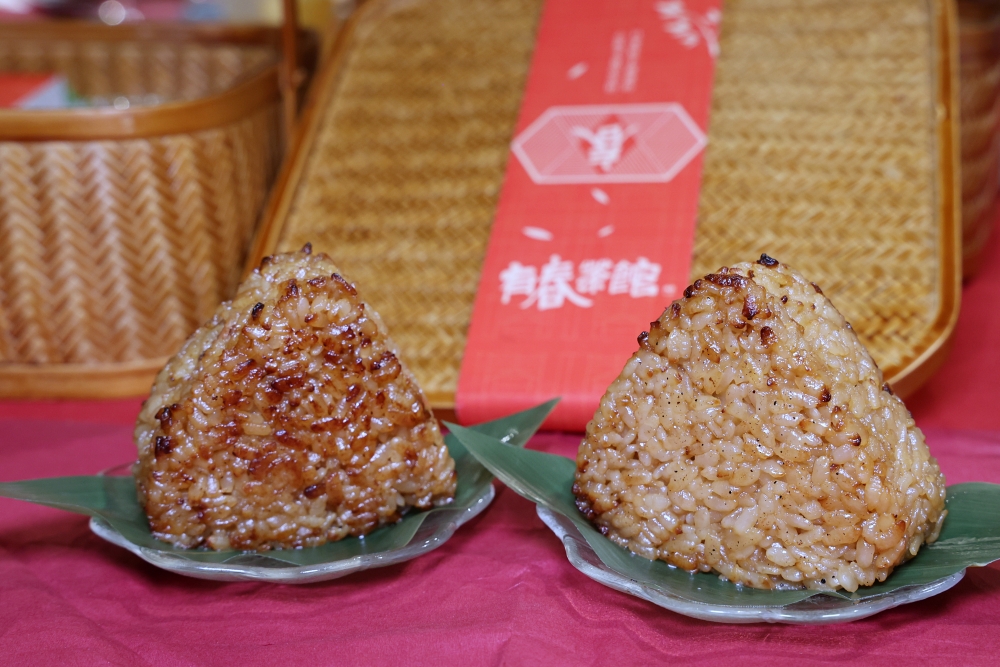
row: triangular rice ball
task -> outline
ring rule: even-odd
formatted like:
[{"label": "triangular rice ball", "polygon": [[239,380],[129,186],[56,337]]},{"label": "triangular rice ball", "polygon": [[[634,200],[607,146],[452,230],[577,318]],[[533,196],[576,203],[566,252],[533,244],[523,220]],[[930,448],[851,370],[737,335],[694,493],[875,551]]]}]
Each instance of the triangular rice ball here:
[{"label": "triangular rice ball", "polygon": [[233,301],[221,304],[212,320],[196,331],[160,373],[139,417],[134,436],[140,453],[136,480],[154,535],[181,547],[256,549],[314,546],[349,535],[363,535],[383,524],[395,522],[411,507],[425,508],[450,502],[457,486],[453,463],[416,380],[402,364],[379,316],[365,304],[326,255],[312,255],[308,245],[302,252],[271,256],[241,285]]},{"label": "triangular rice ball", "polygon": [[579,451],[575,491],[580,509],[611,539],[644,557],[662,560],[688,570],[715,571],[734,582],[761,588],[801,587],[850,590],[885,579],[892,569],[938,535],[944,516],[945,482],[907,408],[883,381],[881,372],[845,320],[817,286],[764,254],[757,264],[740,264],[698,280],[639,337],[640,347],[604,396]]}]

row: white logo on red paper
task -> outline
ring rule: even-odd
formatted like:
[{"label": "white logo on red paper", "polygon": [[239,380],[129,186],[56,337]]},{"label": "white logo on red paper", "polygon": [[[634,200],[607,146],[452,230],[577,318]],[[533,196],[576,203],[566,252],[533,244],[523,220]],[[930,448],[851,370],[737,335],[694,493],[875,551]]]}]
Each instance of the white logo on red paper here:
[{"label": "white logo on red paper", "polygon": [[563,307],[567,302],[582,308],[590,308],[593,304],[593,300],[583,295],[595,295],[604,292],[610,295],[627,295],[633,298],[657,297],[661,291],[670,297],[676,289],[674,285],[665,285],[661,288],[658,282],[662,266],[641,256],[634,262],[625,259],[615,262],[607,258],[582,260],[576,270],[572,261],[563,259],[555,253],[541,268],[513,261],[499,274],[502,305],[510,304],[514,296],[526,297],[519,305],[523,310],[535,306],[539,310],[551,310]]},{"label": "white logo on red paper", "polygon": [[624,128],[620,122],[612,122],[599,126],[595,131],[581,126],[573,126],[571,130],[572,135],[581,139],[588,143],[587,158],[589,164],[593,167],[597,167],[606,174],[621,161],[626,142],[637,132],[636,125],[630,125]]},{"label": "white logo on red paper", "polygon": [[512,144],[512,150],[533,181],[539,184],[631,183],[669,182],[702,150],[706,143],[705,135],[679,103],[651,104],[589,105],[551,107],[517,137]]},{"label": "white logo on red paper", "polygon": [[611,48],[604,85],[604,92],[609,95],[621,92],[633,92],[636,87],[639,75],[644,37],[644,31],[640,29],[633,29],[629,31],[619,30],[612,35]]},{"label": "white logo on red paper", "polygon": [[664,0],[656,3],[656,9],[664,23],[664,30],[685,47],[689,49],[694,49],[700,44],[704,43],[709,54],[713,59],[719,55],[718,32],[722,12],[715,8],[710,9],[703,15],[690,11],[682,0]]}]

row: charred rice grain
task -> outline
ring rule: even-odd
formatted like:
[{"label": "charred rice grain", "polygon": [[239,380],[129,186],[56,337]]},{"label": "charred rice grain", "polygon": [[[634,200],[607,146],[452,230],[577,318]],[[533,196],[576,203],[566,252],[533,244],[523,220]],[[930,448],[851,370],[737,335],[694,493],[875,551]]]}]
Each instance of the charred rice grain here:
[{"label": "charred rice grain", "polygon": [[775,259],[765,254],[763,252],[757,262],[759,264],[771,268],[778,266],[779,262]]}]

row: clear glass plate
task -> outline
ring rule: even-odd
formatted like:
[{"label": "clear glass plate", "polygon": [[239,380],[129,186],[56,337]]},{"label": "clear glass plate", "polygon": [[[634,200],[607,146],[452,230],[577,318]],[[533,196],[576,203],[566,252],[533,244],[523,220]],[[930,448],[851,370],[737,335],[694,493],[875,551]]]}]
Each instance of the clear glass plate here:
[{"label": "clear glass plate", "polygon": [[943,592],[953,587],[963,578],[965,570],[926,584],[900,588],[882,595],[856,601],[834,596],[820,594],[789,605],[768,607],[707,604],[686,599],[668,591],[641,584],[604,564],[590,546],[571,520],[542,506],[537,506],[537,514],[562,542],[570,563],[588,577],[613,589],[630,594],[677,613],[702,620],[727,623],[745,623],[762,622],[800,624],[824,624],[845,622],[860,619],[900,605],[925,599]]},{"label": "clear glass plate", "polygon": [[[164,544],[163,550],[140,545],[129,540],[101,517],[92,517],[88,525],[95,534],[113,544],[129,551],[151,564],[171,572],[196,578],[220,581],[261,581],[289,584],[302,584],[333,579],[371,568],[387,566],[409,560],[426,553],[444,544],[458,528],[479,514],[490,504],[495,494],[492,484],[486,483],[465,508],[438,508],[428,514],[410,541],[402,547],[360,554],[349,558],[305,565],[297,565],[269,556],[269,552],[236,552],[223,562],[207,562],[194,560]],[[108,476],[131,476],[131,463],[103,472]]]}]

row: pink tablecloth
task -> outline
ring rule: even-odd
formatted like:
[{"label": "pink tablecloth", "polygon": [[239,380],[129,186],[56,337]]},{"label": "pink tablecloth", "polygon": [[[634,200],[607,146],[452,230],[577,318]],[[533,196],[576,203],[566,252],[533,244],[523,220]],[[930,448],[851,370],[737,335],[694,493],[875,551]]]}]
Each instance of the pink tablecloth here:
[{"label": "pink tablecloth", "polygon": [[[679,658],[687,663],[778,664],[944,662],[951,664],[995,664],[1000,658],[1000,566],[970,570],[960,585],[942,595],[847,625],[811,627],[765,625],[729,626],[690,620],[592,582],[569,565],[557,540],[539,521],[531,504],[501,486],[494,504],[441,548],[414,561],[326,583],[303,586],[204,582],[164,573],[89,533],[84,517],[0,498],[0,664],[174,664],[405,665],[648,664]],[[983,273],[965,289],[965,302],[952,359],[931,384],[909,402],[950,483],[980,480],[1000,483],[1000,403],[995,396],[1000,357],[1000,245],[993,243]],[[129,431],[139,400],[100,403],[0,402],[0,481],[51,475],[90,474],[134,457]],[[529,446],[572,456],[578,439],[568,434],[543,434]]]}]

